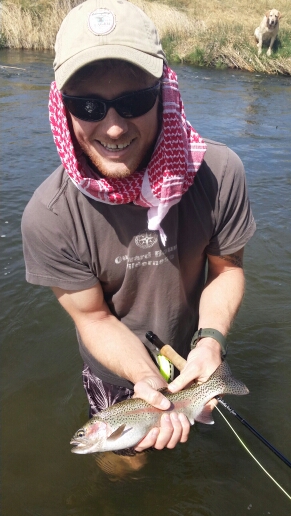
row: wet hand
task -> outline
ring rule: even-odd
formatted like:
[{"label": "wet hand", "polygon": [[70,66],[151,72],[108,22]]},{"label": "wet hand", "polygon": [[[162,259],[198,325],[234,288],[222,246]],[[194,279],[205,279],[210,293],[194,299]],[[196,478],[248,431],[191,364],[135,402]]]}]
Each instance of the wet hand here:
[{"label": "wet hand", "polygon": [[166,447],[170,449],[174,448],[179,443],[183,443],[187,441],[190,429],[190,424],[186,416],[183,414],[173,412],[162,414],[159,428],[153,428],[139,444],[135,448],[136,451],[140,452],[148,448],[153,447],[160,450]]},{"label": "wet hand", "polygon": [[162,410],[166,410],[170,408],[171,402],[158,390],[160,389],[169,387],[167,383],[161,375],[157,375],[153,376],[147,377],[137,382],[134,386],[134,393],[133,398],[140,398],[144,400],[155,407]]},{"label": "wet hand", "polygon": [[[221,363],[221,349],[219,343],[215,340],[211,338],[203,338],[189,354],[185,366],[181,372],[181,374],[175,378],[175,380],[168,385],[169,391],[175,393],[185,388],[194,382],[199,383],[205,382]],[[219,402],[214,398],[206,404],[212,411]]]},{"label": "wet hand", "polygon": [[[221,349],[219,344],[216,340],[207,337],[200,340],[197,345],[189,354],[186,363],[179,376],[176,377],[174,381],[169,384],[168,388],[171,392],[175,393],[190,385],[194,382],[199,383],[205,382],[221,363]],[[214,401],[212,408],[217,404]]]},{"label": "wet hand", "polygon": [[[166,412],[162,415],[159,428],[153,428],[135,448],[136,451],[140,452],[150,447],[154,447],[159,450],[165,448],[173,448],[180,442],[185,442],[187,441],[190,428],[190,424],[187,418],[184,414],[178,414],[175,412]],[[158,409],[168,411],[171,407],[171,403],[162,393],[157,390],[168,386],[165,380],[161,377],[155,376],[140,381],[135,384],[133,397],[138,397],[143,399]]]}]

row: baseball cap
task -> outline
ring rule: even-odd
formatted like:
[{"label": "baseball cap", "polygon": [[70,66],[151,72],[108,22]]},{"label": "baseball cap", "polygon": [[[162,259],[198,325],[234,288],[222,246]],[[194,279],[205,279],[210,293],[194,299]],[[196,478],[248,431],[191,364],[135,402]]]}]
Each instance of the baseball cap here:
[{"label": "baseball cap", "polygon": [[162,76],[165,57],[155,25],[141,9],[127,0],[87,0],[71,10],[63,20],[56,38],[54,66],[56,84],[60,91],[66,83],[80,68],[97,60],[108,59],[118,59],[130,62],[157,78]]}]

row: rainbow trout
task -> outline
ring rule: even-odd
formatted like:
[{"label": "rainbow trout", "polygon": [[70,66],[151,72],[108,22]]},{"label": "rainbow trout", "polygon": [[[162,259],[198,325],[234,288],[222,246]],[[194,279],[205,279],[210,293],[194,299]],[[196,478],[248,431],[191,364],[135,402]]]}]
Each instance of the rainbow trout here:
[{"label": "rainbow trout", "polygon": [[[156,408],[141,399],[135,398],[118,403],[103,410],[93,417],[80,429],[76,432],[71,441],[73,453],[84,454],[97,452],[114,451],[136,446],[139,441],[144,438],[151,428],[160,426],[160,418],[165,411]],[[214,424],[210,409],[204,405],[217,395],[227,394],[242,395],[250,393],[247,387],[240,381],[235,379],[232,375],[228,365],[224,360],[204,384],[194,384],[189,388],[173,394],[165,389],[163,393],[171,402],[171,406],[168,412],[174,411],[184,413],[192,426],[195,421],[207,424]]]}]

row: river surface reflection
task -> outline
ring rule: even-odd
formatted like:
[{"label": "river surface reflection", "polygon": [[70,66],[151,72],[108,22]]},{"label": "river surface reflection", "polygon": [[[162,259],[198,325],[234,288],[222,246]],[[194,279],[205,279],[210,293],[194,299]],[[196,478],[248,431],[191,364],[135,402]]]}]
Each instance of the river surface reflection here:
[{"label": "river surface reflection", "polygon": [[[1,314],[2,343],[1,348],[2,516],[64,516],[68,515],[141,516],[231,516],[254,515],[291,516],[290,501],[266,475],[246,452],[217,411],[214,415],[216,423],[213,427],[198,425],[193,428],[188,443],[172,451],[149,453],[144,467],[116,482],[96,464],[94,455],[78,456],[71,454],[69,443],[71,436],[87,418],[87,405],[81,382],[81,363],[72,324],[53,298],[49,290],[29,285],[25,282],[20,230],[21,214],[33,191],[60,163],[52,140],[47,113],[48,91],[53,78],[51,53],[0,50],[1,155]],[[290,276],[291,238],[290,234],[291,134],[291,87],[290,78],[250,74],[237,71],[218,71],[175,65],[188,118],[201,135],[225,143],[239,154],[246,168],[249,192],[258,230],[245,250],[245,265],[247,284],[244,302],[228,340],[230,349],[228,360],[235,376],[242,379],[250,389],[249,397],[228,398],[231,405],[291,461],[291,428]],[[271,475],[290,493],[290,470],[232,416],[226,417]]]}]

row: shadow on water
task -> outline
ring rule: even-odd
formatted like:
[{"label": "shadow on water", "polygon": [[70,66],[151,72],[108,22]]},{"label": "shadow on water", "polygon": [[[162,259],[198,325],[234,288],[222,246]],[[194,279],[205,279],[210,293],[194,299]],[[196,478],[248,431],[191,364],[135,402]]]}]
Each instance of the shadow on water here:
[{"label": "shadow on water", "polygon": [[[6,516],[59,516],[100,514],[104,516],[142,515],[196,516],[291,515],[290,502],[266,476],[246,453],[217,412],[214,426],[194,425],[188,443],[173,450],[149,453],[145,466],[118,481],[99,467],[93,455],[79,456],[71,454],[69,442],[73,434],[87,419],[87,405],[81,383],[81,364],[73,326],[48,290],[26,284],[20,233],[21,214],[34,189],[58,166],[59,161],[51,136],[47,113],[49,85],[53,78],[51,53],[1,50],[0,65],[17,68],[0,68],[0,98],[2,117],[1,148],[2,159],[1,226],[1,326],[2,330],[1,363],[2,432],[1,437],[2,514]],[[290,281],[289,276],[291,251],[290,214],[291,153],[290,148],[291,110],[290,79],[228,71],[205,70],[175,65],[188,118],[200,134],[225,143],[239,154],[246,168],[249,191],[258,231],[246,248],[245,266],[247,281],[245,299],[229,337],[230,351],[228,360],[235,376],[244,380],[250,390],[250,396],[228,400],[247,420],[287,457],[291,459],[290,424]],[[233,418],[229,417],[234,427],[257,457],[283,487],[290,491],[290,474],[286,467]]]}]

